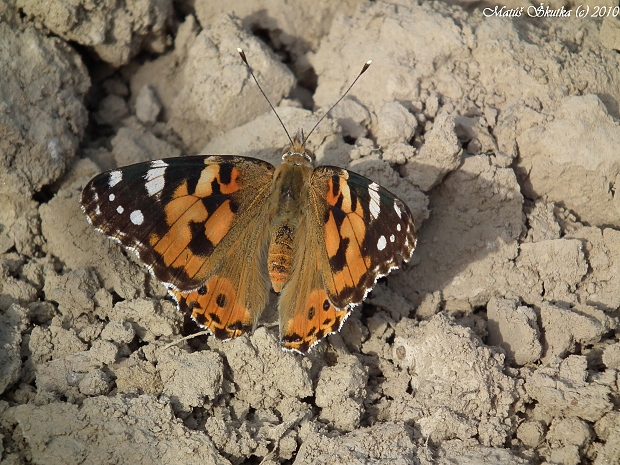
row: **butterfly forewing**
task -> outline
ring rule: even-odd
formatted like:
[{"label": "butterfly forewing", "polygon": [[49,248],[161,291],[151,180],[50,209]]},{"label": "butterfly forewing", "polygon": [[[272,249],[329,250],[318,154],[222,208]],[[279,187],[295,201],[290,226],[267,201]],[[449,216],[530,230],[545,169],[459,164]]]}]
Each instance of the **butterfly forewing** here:
[{"label": "butterfly forewing", "polygon": [[100,174],[90,181],[83,191],[81,205],[89,220],[96,228],[134,251],[157,278],[169,286],[184,291],[195,290],[204,284],[209,276],[215,272],[236,238],[247,226],[248,216],[263,209],[269,196],[274,167],[268,163],[250,158],[227,156],[196,156],[159,160],[130,166]]},{"label": "butterfly forewing", "polygon": [[406,204],[393,194],[376,183],[358,174],[337,167],[319,166],[313,173],[311,196],[314,204],[315,225],[322,229],[325,264],[322,268],[324,286],[331,303],[337,308],[346,308],[360,303],[379,278],[398,266],[399,260],[409,260],[416,243],[413,218]]}]

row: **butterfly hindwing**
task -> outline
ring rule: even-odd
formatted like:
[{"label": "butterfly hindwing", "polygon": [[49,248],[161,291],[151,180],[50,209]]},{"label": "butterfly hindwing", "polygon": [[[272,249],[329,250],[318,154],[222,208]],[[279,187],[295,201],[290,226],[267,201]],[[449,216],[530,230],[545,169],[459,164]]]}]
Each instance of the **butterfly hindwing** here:
[{"label": "butterfly hindwing", "polygon": [[227,340],[253,330],[261,313],[268,301],[270,285],[264,264],[264,259],[268,242],[267,230],[260,231],[260,223],[253,222],[239,234],[216,273],[208,279],[205,285],[191,292],[182,292],[172,289],[168,290],[177,302],[180,310],[190,315],[200,325],[207,328],[219,339]]},{"label": "butterfly hindwing", "polygon": [[278,304],[280,324],[280,334],[282,345],[286,349],[302,353],[306,352],[323,338],[329,334],[339,331],[350,312],[350,309],[338,309],[333,306],[328,297],[324,288],[321,270],[320,236],[316,234],[316,229],[311,226],[311,216],[307,215],[298,226],[295,247],[296,252],[293,263],[290,279],[282,290]]},{"label": "butterfly hindwing", "polygon": [[192,292],[184,293],[173,289],[168,290],[177,303],[179,310],[186,314],[190,315],[197,324],[206,328],[219,339],[226,340],[236,337],[252,330],[255,323],[255,312],[251,311],[237,299],[235,288],[230,280],[220,276],[213,276],[207,284]]},{"label": "butterfly hindwing", "polygon": [[319,166],[313,173],[310,196],[315,217],[313,224],[321,230],[324,263],[321,267],[325,289],[331,303],[337,308],[344,309],[360,303],[379,278],[386,275],[397,266],[400,258],[408,261],[415,247],[416,242],[413,218],[406,204],[393,194],[376,183],[360,175],[344,169],[328,166]]},{"label": "butterfly hindwing", "polygon": [[227,156],[196,156],[161,160],[133,165],[101,174],[92,179],[83,190],[81,204],[89,220],[96,228],[134,251],[157,278],[169,287],[183,291],[197,290],[214,273],[241,233],[264,206],[268,198],[274,169],[269,163],[250,158]]}]

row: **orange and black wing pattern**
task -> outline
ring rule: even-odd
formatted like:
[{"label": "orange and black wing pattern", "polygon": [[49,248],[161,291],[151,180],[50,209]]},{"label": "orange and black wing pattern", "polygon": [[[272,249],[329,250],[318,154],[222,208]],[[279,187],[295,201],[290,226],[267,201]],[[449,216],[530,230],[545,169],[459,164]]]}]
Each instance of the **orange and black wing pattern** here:
[{"label": "orange and black wing pattern", "polygon": [[268,198],[274,169],[270,164],[256,159],[228,156],[197,156],[159,160],[128,166],[100,174],[91,180],[83,190],[81,205],[90,223],[97,229],[136,253],[153,274],[168,287],[184,291],[197,290],[215,272],[236,238],[235,230],[242,231],[257,210],[261,211]]},{"label": "orange and black wing pattern", "polygon": [[376,183],[360,175],[344,169],[328,166],[320,166],[314,170],[311,186],[310,197],[316,224],[322,235],[322,255],[325,264],[321,268],[324,286],[331,304],[340,309],[349,308],[360,303],[374,286],[377,280],[399,266],[399,260],[409,261],[416,244],[415,228],[413,218],[407,205],[396,196]]}]

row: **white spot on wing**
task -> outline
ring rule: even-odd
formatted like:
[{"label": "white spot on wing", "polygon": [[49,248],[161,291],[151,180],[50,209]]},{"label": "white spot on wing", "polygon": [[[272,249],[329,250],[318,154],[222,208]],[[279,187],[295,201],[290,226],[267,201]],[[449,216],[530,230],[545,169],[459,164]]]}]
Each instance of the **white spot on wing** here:
[{"label": "white spot on wing", "polygon": [[156,194],[161,192],[164,187],[165,183],[164,178],[165,177],[161,176],[149,181],[145,184],[145,187],[149,196],[152,196]]},{"label": "white spot on wing", "polygon": [[119,214],[122,214],[124,212],[124,208],[122,206],[118,206],[116,210]]},{"label": "white spot on wing", "polygon": [[391,240],[389,241],[393,243],[395,240],[395,236],[393,235],[391,235],[389,239]]},{"label": "white spot on wing", "polygon": [[160,167],[158,168],[153,168],[147,171],[145,178],[148,182],[156,178],[163,176],[165,172],[166,168],[164,167]]},{"label": "white spot on wing", "polygon": [[99,205],[96,205],[95,210],[95,214],[97,215],[101,215],[101,211]]},{"label": "white spot on wing", "polygon": [[118,184],[118,183],[122,181],[122,172],[119,170],[114,170],[109,173],[109,177],[108,186],[111,188]]},{"label": "white spot on wing", "polygon": [[395,201],[394,206],[394,208],[399,218],[402,218],[402,213],[397,203]]},{"label": "white spot on wing", "polygon": [[400,233],[401,229],[402,229],[400,224],[397,224],[397,231],[399,231]]},{"label": "white spot on wing", "polygon": [[377,243],[377,247],[379,251],[380,251],[384,250],[387,244],[387,242],[385,236],[382,235],[379,239]]},{"label": "white spot on wing", "polygon": [[379,216],[380,210],[380,198],[378,193],[379,185],[374,182],[369,185],[368,190],[370,197],[370,206],[369,204],[371,218],[374,220]]},{"label": "white spot on wing", "polygon": [[168,164],[163,160],[155,160],[151,162],[150,166],[153,168],[164,168],[168,166]]},{"label": "white spot on wing", "polygon": [[[167,164],[159,159],[158,161],[152,162],[151,165],[153,168],[148,171],[145,176],[146,181],[145,187],[150,197],[162,191],[164,187],[165,183],[164,178],[164,174],[166,170]],[[160,165],[163,164],[164,166]]]},{"label": "white spot on wing", "polygon": [[115,194],[111,193],[110,195],[109,193],[109,201],[111,201],[111,202],[115,200]]},{"label": "white spot on wing", "polygon": [[144,222],[144,217],[141,211],[140,210],[136,210],[130,213],[130,221],[135,225],[140,225]]}]

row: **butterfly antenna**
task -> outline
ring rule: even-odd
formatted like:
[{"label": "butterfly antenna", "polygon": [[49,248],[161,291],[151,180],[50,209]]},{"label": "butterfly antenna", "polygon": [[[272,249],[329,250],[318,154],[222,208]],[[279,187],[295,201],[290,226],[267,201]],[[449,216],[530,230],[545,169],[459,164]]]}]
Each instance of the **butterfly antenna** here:
[{"label": "butterfly antenna", "polygon": [[260,91],[269,105],[283,128],[291,144],[294,145],[293,141],[283,122],[272,104],[260,85],[257,79],[254,74],[252,69],[248,62],[248,61],[244,52],[241,48],[237,48],[238,53],[240,54],[241,58],[247,67],[251,75],[258,87]]},{"label": "butterfly antenna", "polygon": [[361,71],[347,89],[342,95],[327,111],[327,112],[322,115],[317,122],[306,136],[302,142],[302,146],[305,146],[306,141],[308,140],[310,136],[322,121],[339,103],[349,92],[364,72],[368,69],[372,62],[372,60],[368,60],[364,65]]}]

